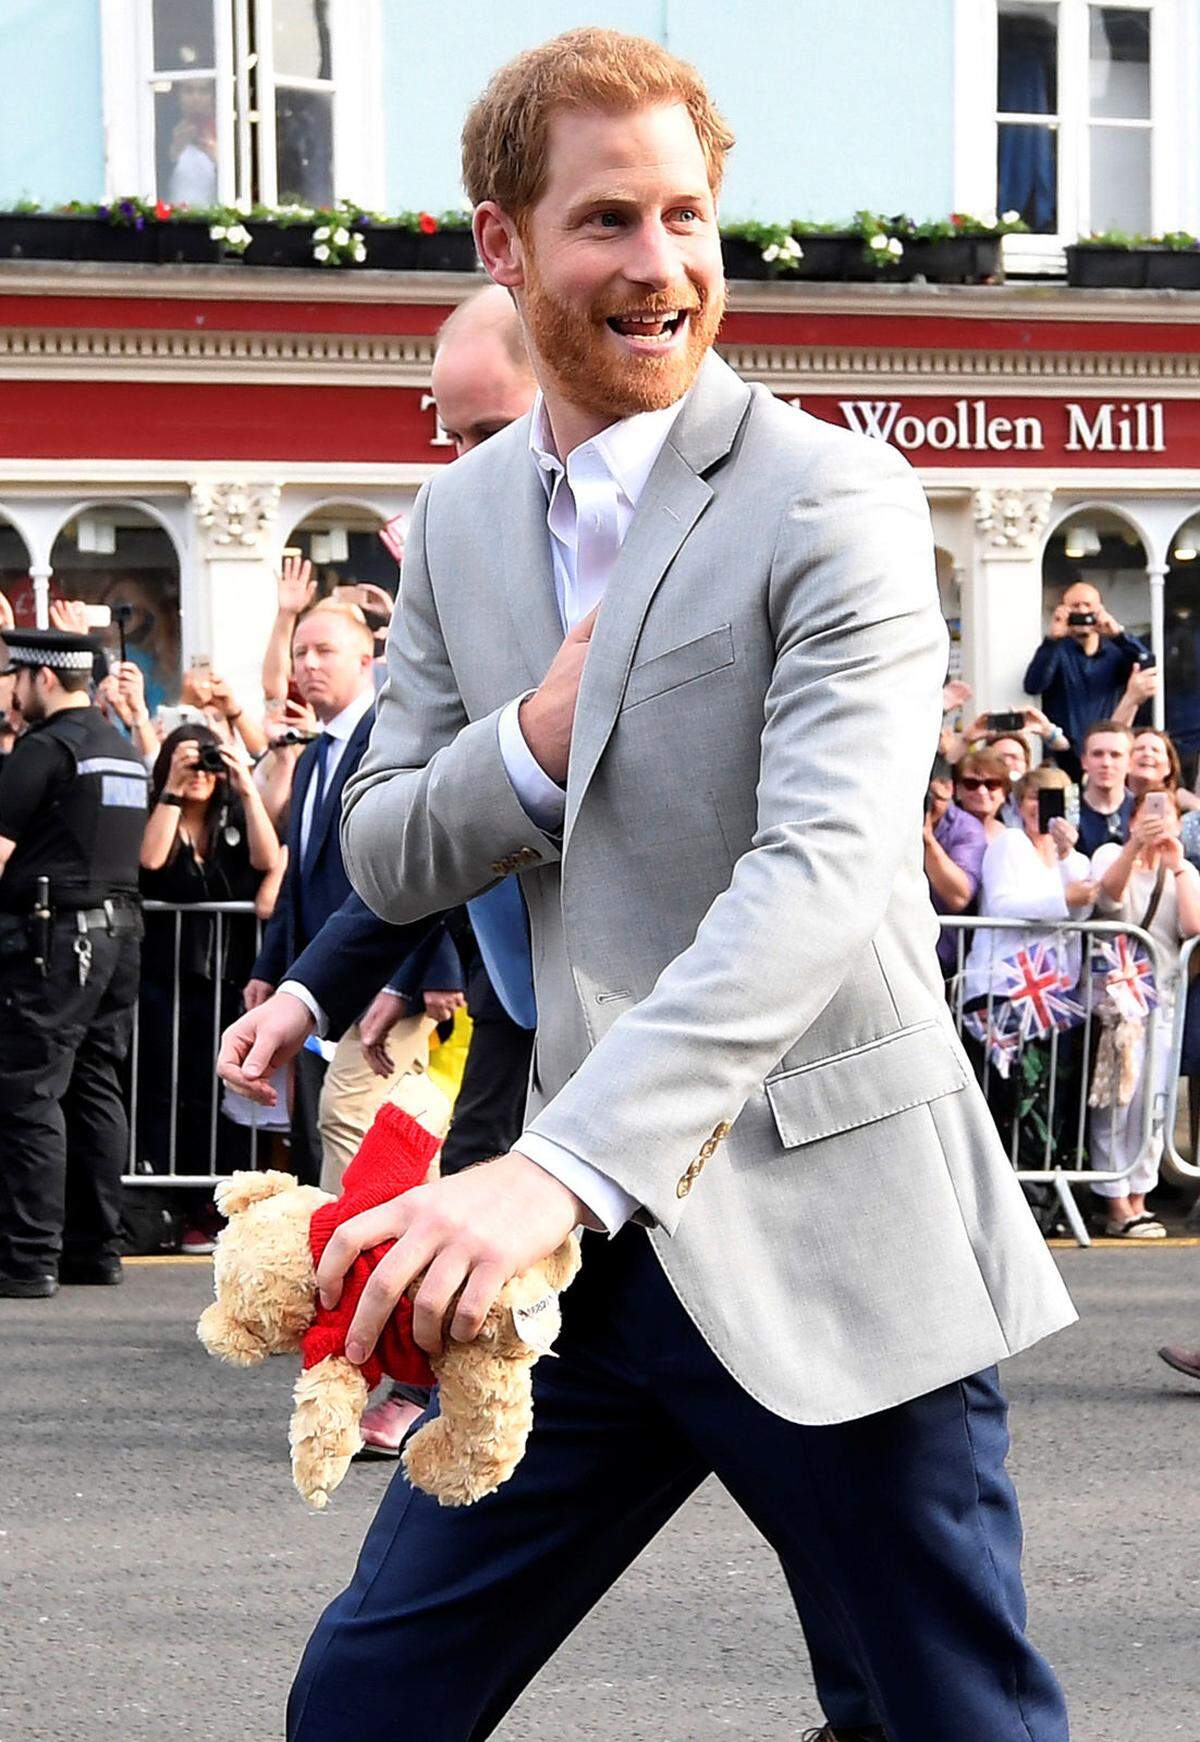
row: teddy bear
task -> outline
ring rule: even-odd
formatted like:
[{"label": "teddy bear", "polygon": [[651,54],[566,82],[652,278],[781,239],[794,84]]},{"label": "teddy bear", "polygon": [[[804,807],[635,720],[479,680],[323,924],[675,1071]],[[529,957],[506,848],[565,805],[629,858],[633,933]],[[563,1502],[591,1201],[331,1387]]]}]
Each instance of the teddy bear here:
[{"label": "teddy bear", "polygon": [[410,1481],[445,1505],[466,1505],[492,1492],[513,1473],[523,1454],[532,1422],[532,1368],[540,1353],[549,1352],[560,1323],[558,1297],[579,1269],[578,1240],[573,1233],[554,1253],[505,1285],[472,1343],[446,1340],[442,1353],[429,1359],[412,1338],[412,1298],[401,1299],[370,1357],[358,1367],[345,1357],[345,1337],[365,1283],[393,1241],[360,1254],[346,1274],[338,1307],[326,1310],[318,1298],[315,1269],[337,1224],[424,1182],[432,1169],[440,1142],[400,1108],[384,1105],[344,1177],[342,1193],[337,1199],[278,1170],[236,1173],[218,1186],[215,1201],[228,1220],[214,1251],[215,1300],[198,1320],[197,1335],[210,1352],[238,1365],[252,1365],[275,1353],[302,1353],[289,1435],[294,1484],[314,1508],[324,1508],[362,1444],[358,1425],[370,1393],[384,1376],[409,1384],[438,1387],[439,1413],[410,1436],[402,1457]]}]

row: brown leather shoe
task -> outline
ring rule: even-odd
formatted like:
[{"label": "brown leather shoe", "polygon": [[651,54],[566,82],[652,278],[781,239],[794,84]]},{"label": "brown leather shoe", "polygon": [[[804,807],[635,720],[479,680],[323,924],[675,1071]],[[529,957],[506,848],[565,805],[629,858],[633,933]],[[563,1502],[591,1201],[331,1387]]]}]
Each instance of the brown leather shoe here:
[{"label": "brown leather shoe", "polygon": [[1174,1346],[1164,1346],[1158,1350],[1159,1356],[1167,1365],[1191,1378],[1200,1381],[1200,1349],[1190,1350]]}]

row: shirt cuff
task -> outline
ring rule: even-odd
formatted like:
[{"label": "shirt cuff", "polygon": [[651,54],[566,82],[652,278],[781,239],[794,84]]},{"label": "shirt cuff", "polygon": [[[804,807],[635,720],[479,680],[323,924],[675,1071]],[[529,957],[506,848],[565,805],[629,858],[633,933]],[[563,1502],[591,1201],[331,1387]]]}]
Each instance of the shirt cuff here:
[{"label": "shirt cuff", "polygon": [[611,1238],[640,1208],[639,1201],[598,1169],[545,1137],[525,1132],[512,1148],[552,1175],[576,1195],[599,1220]]},{"label": "shirt cuff", "polygon": [[545,773],[528,747],[519,723],[519,708],[531,691],[512,701],[498,716],[498,743],[506,773],[519,801],[532,821],[547,835],[555,836],[561,833],[565,816],[566,792]]},{"label": "shirt cuff", "polygon": [[287,979],[276,989],[281,993],[287,993],[302,1003],[312,1016],[316,1025],[316,1035],[323,1039],[327,1034],[329,1025],[326,1013],[307,988],[301,982]]}]

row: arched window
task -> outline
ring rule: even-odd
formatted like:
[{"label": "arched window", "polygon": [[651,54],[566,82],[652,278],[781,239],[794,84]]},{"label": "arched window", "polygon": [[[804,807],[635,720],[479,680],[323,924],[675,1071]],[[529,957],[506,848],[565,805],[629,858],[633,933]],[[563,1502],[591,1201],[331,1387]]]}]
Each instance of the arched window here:
[{"label": "arched window", "polygon": [[174,543],[160,524],[138,507],[117,503],[93,503],[73,517],[60,532],[52,548],[50,596],[109,606],[114,615],[114,627],[100,636],[114,656],[120,644],[115,621],[123,620],[127,656],[141,666],[149,710],[178,698],[181,675],[180,640],[180,571]]}]

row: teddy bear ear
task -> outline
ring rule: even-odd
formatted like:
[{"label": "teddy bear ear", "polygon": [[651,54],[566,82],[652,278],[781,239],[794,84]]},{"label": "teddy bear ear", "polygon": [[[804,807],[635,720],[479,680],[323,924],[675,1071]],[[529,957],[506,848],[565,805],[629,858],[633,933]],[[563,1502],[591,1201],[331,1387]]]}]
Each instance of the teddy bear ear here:
[{"label": "teddy bear ear", "polygon": [[221,1302],[217,1301],[209,1305],[201,1315],[197,1325],[198,1338],[209,1352],[234,1364],[246,1366],[257,1364],[264,1360],[268,1351],[263,1341],[231,1314]]},{"label": "teddy bear ear", "polygon": [[266,1170],[261,1172],[244,1171],[235,1173],[216,1187],[215,1200],[218,1211],[228,1219],[247,1209],[251,1204],[296,1188],[299,1182],[295,1176],[279,1170]]}]

